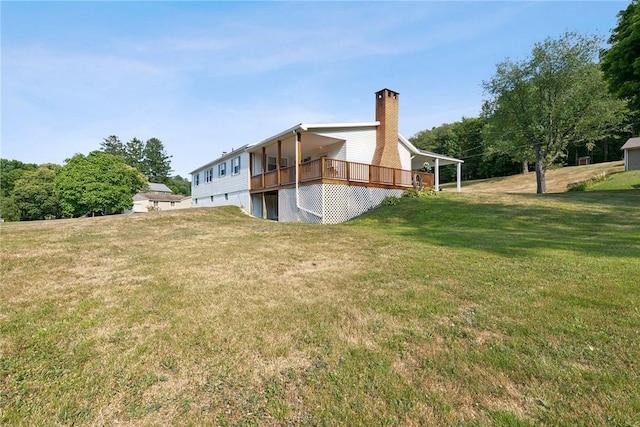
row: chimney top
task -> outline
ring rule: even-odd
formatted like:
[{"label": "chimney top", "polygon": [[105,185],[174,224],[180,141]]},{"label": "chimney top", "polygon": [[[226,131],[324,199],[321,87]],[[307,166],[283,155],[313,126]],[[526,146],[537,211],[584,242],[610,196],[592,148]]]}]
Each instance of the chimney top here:
[{"label": "chimney top", "polygon": [[383,97],[386,93],[389,96],[394,98],[394,99],[398,97],[399,93],[394,91],[387,88],[384,88],[377,92],[376,93],[377,98],[379,99]]}]

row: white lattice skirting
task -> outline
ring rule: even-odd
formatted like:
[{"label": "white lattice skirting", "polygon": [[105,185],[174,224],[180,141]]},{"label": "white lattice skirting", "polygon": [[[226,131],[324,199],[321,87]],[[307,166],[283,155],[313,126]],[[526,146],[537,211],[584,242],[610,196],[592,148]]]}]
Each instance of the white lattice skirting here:
[{"label": "white lattice skirting", "polygon": [[306,222],[311,223],[334,224],[343,222],[360,215],[370,209],[379,205],[386,196],[401,197],[402,190],[394,189],[374,188],[334,184],[313,184],[299,187],[299,210],[296,205],[296,189],[281,189],[278,193],[278,213],[279,221],[288,222]]}]

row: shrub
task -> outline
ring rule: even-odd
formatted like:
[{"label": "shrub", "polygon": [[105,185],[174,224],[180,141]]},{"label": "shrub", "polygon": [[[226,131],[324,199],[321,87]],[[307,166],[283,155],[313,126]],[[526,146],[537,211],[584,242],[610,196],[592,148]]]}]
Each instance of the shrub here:
[{"label": "shrub", "polygon": [[398,204],[400,199],[398,197],[392,196],[386,196],[382,201],[381,205],[386,206],[394,206]]}]

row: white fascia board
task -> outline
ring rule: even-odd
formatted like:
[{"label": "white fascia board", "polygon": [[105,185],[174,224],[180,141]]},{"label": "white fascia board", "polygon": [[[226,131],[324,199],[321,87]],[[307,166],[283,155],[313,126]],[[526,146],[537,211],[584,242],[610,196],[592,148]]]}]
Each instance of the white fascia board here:
[{"label": "white fascia board", "polygon": [[341,128],[351,128],[374,127],[380,125],[380,121],[375,121],[373,122],[367,122],[345,123],[325,123],[303,124],[300,125],[303,130],[318,129]]}]

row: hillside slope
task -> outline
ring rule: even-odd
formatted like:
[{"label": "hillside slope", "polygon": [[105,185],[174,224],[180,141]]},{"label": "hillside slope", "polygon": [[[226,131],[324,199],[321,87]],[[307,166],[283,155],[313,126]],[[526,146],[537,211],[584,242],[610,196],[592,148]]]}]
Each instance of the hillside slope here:
[{"label": "hillside slope", "polygon": [[[567,191],[568,184],[584,181],[605,171],[607,174],[624,171],[624,163],[621,161],[610,162],[581,166],[564,167],[559,169],[548,170],[546,174],[546,188],[548,193],[558,193]],[[530,172],[527,174],[522,174],[505,177],[494,178],[485,180],[462,182],[462,192],[487,193],[536,193],[536,179],[535,172]],[[449,190],[455,188],[455,184],[442,185],[445,190]]]}]

